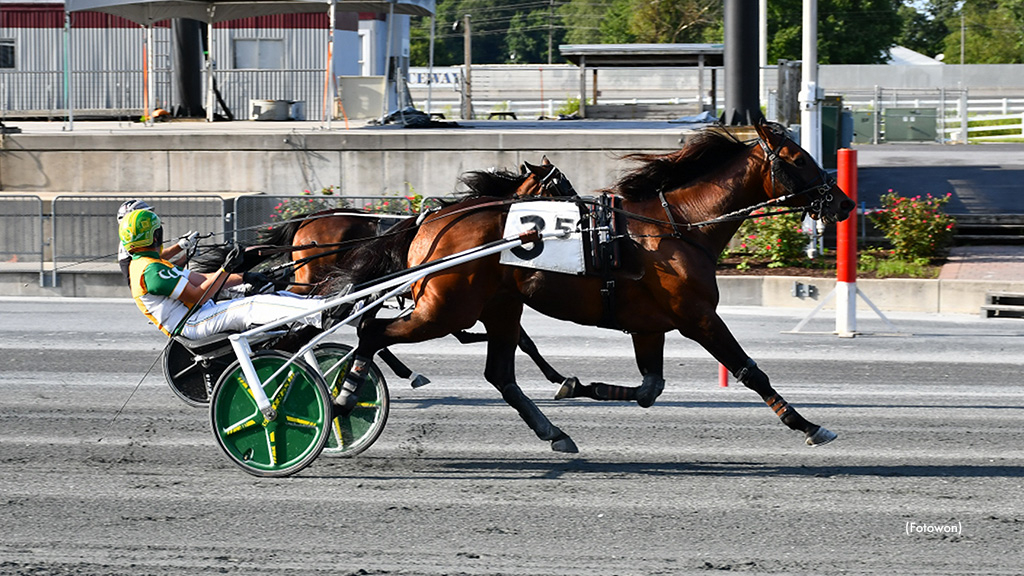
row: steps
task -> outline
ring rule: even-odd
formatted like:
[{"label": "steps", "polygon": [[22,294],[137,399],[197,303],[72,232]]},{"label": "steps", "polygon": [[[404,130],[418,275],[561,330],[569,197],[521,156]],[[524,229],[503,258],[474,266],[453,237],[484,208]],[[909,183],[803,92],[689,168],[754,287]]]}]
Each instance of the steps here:
[{"label": "steps", "polygon": [[1024,244],[1024,214],[974,214],[970,215],[953,215],[957,222],[954,243],[959,245],[970,244],[999,245],[1015,245]]},{"label": "steps", "polygon": [[1024,293],[992,292],[986,294],[986,304],[981,307],[982,317],[989,318],[997,317],[1002,318],[1024,318]]}]

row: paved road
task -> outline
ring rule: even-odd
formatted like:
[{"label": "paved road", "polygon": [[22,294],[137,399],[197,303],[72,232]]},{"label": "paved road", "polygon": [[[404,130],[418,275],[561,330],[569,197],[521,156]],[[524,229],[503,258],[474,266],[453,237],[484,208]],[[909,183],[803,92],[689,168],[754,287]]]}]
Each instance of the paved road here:
[{"label": "paved road", "polygon": [[879,197],[891,190],[902,196],[930,195],[938,197],[953,194],[944,209],[951,214],[987,215],[998,214],[1024,214],[1024,197],[1020,194],[1021,182],[1024,177],[1024,143],[991,143],[980,145],[941,145],[928,143],[924,144],[890,144],[853,146],[858,153],[858,199],[871,207],[880,206]]},{"label": "paved road", "polygon": [[[440,575],[703,574],[730,571],[765,574],[899,573],[1020,574],[1024,568],[1019,552],[1024,533],[1024,390],[1021,385],[1024,320],[892,314],[901,334],[885,334],[882,323],[864,316],[859,338],[789,333],[803,313],[768,309],[726,309],[725,318],[778,387],[804,414],[841,434],[834,444],[811,450],[742,386],[716,387],[716,364],[692,343],[671,337],[667,362],[668,389],[655,407],[547,399],[554,389],[521,362],[522,386],[582,448],[575,458],[549,452],[481,380],[482,348],[439,341],[397,351],[435,382],[417,391],[392,378],[393,406],[388,427],[376,445],[356,459],[321,459],[292,479],[258,479],[244,474],[218,452],[203,410],[186,407],[166,388],[157,370],[143,379],[164,342],[126,300],[0,300],[0,574],[383,574]],[[525,324],[555,364],[586,379],[636,383],[626,335],[559,323],[530,315]],[[828,331],[828,319],[813,321],[807,329]]]}]

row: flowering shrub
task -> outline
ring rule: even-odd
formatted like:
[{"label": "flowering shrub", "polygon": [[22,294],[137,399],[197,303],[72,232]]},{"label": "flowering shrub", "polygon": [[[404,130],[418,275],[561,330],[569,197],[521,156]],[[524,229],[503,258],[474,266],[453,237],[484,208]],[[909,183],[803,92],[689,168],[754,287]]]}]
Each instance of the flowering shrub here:
[{"label": "flowering shrub", "polygon": [[391,197],[385,196],[364,205],[363,209],[369,212],[376,213],[411,215],[419,214],[423,200],[422,195],[415,193],[411,184],[406,183],[407,187],[408,195]]},{"label": "flowering shrub", "polygon": [[745,254],[757,259],[766,259],[771,260],[767,267],[774,268],[798,264],[804,257],[809,238],[803,231],[800,215],[796,213],[765,215],[764,211],[759,210],[752,213],[753,218],[744,221],[735,237],[739,243],[731,252]]},{"label": "flowering shrub", "polygon": [[[277,204],[270,216],[272,222],[283,222],[322,210],[338,207],[348,207],[347,203],[343,201],[339,203],[317,197],[308,189],[301,192],[302,198],[290,198]],[[332,185],[322,188],[318,193],[322,196],[333,196],[338,189]]]},{"label": "flowering shrub", "polygon": [[950,243],[954,234],[955,220],[943,212],[943,207],[949,200],[951,194],[941,197],[933,197],[929,194],[924,197],[918,196],[911,198],[898,196],[891,188],[886,195],[881,196],[882,208],[868,215],[893,247],[892,252],[893,257],[901,260],[910,261],[933,258]]}]

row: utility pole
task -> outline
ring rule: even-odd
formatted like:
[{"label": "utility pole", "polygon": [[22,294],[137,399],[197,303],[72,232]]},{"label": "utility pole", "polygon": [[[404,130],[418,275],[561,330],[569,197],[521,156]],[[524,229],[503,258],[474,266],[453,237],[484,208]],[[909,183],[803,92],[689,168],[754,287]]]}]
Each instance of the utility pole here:
[{"label": "utility pole", "polygon": [[[801,107],[801,147],[810,154],[815,161],[821,164],[821,110],[820,105],[823,90],[818,86],[817,15],[817,0],[803,0],[802,74],[803,87],[799,95]],[[822,230],[818,230],[817,221],[805,217],[804,228],[811,233],[811,241],[807,248],[807,257],[812,258],[818,254],[818,241]]]},{"label": "utility pole", "polygon": [[548,37],[548,65],[551,65],[553,60],[552,57],[552,42],[553,32],[554,10],[554,0],[549,0],[549,14]]},{"label": "utility pole", "polygon": [[473,119],[471,71],[472,52],[471,33],[471,18],[469,14],[465,14],[463,19],[464,25],[464,67],[463,98],[463,112],[462,116],[464,120],[469,120]]}]

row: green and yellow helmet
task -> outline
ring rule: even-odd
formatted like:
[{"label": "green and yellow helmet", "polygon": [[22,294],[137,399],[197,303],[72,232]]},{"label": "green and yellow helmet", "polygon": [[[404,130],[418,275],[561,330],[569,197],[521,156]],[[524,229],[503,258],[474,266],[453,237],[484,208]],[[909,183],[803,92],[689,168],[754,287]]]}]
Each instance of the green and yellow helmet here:
[{"label": "green and yellow helmet", "polygon": [[161,228],[161,221],[157,214],[149,210],[136,210],[127,214],[121,221],[119,225],[119,235],[122,245],[130,252],[136,249],[149,246],[154,243],[157,230]]}]

